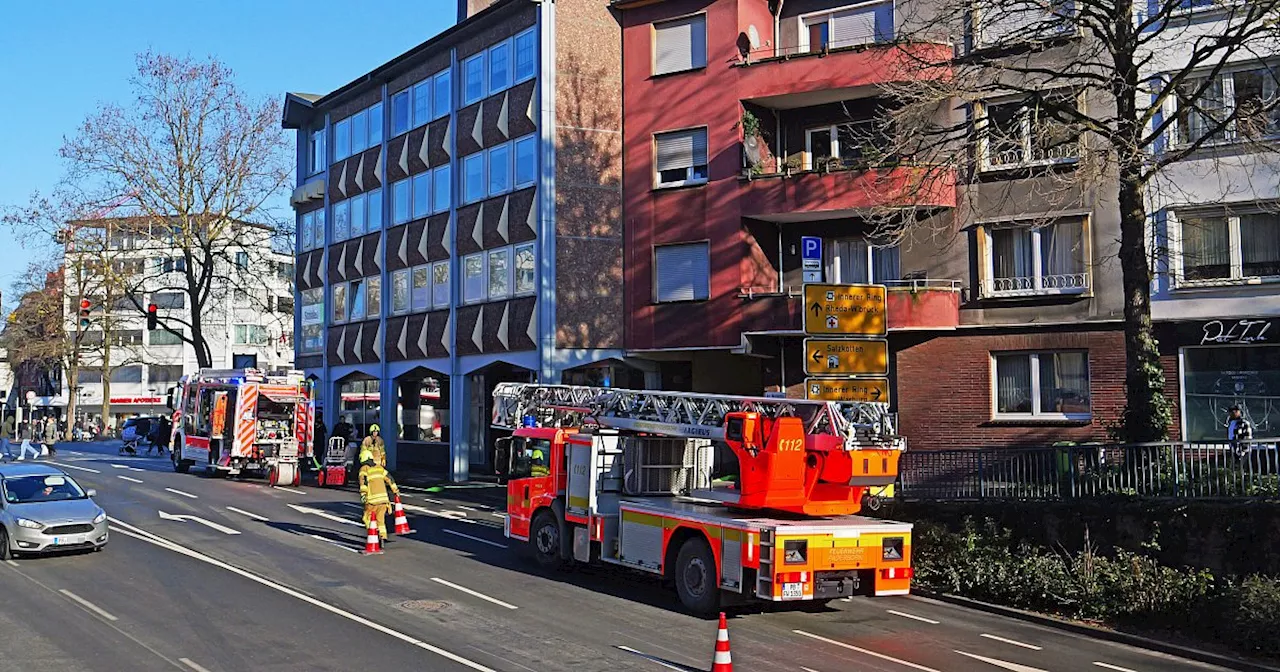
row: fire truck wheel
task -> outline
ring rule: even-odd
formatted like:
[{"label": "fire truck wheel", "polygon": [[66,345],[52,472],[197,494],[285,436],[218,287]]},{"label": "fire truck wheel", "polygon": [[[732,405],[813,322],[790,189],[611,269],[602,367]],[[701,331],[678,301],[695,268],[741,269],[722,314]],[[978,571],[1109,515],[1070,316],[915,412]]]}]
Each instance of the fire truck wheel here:
[{"label": "fire truck wheel", "polygon": [[175,452],[171,457],[173,468],[175,472],[184,474],[187,473],[192,465],[192,462],[188,460],[181,460]]},{"label": "fire truck wheel", "polygon": [[699,615],[712,613],[717,609],[719,601],[719,591],[715,561],[711,550],[704,539],[696,536],[685,541],[678,553],[673,577],[678,595],[683,605],[692,612]]},{"label": "fire truck wheel", "polygon": [[536,515],[531,526],[528,546],[530,554],[539,566],[548,569],[557,569],[563,565],[561,553],[561,528],[556,516],[548,511],[543,511]]}]

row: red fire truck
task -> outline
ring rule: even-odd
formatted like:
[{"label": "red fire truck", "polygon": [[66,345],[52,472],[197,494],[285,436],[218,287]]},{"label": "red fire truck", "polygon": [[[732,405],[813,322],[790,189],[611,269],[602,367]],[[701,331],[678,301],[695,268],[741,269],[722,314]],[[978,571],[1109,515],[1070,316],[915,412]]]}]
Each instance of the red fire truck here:
[{"label": "red fire truck", "polygon": [[300,459],[311,456],[311,438],[314,408],[309,385],[300,371],[267,374],[257,369],[203,370],[182,378],[179,384],[170,390],[169,407],[173,412],[172,459],[175,472],[184,473],[196,465],[214,473],[237,475],[247,472],[262,473],[271,485],[299,484],[300,480]]},{"label": "red fire truck", "polygon": [[[682,604],[691,611],[705,614],[733,601],[823,601],[855,594],[898,595],[910,592],[911,524],[856,516],[870,490],[894,483],[904,443],[894,429],[894,419],[884,403],[839,404],[830,402],[568,386],[506,383],[496,387],[493,426],[514,431],[499,449],[510,456],[505,533],[543,566],[600,562],[658,575],[673,581]],[[713,471],[729,471],[736,457],[736,483],[713,479]]]}]

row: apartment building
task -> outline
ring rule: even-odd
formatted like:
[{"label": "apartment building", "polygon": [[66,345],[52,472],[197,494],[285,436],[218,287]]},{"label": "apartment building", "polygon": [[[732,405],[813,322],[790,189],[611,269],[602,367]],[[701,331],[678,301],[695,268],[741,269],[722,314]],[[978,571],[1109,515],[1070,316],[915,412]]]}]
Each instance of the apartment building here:
[{"label": "apartment building", "polygon": [[[627,342],[628,354],[657,362],[663,387],[755,394],[771,391],[803,396],[801,287],[805,282],[886,283],[893,400],[904,434],[916,449],[1100,439],[1123,405],[1120,271],[1114,259],[1118,217],[1115,199],[1049,188],[1036,169],[1049,165],[1070,169],[1075,154],[1058,146],[1052,156],[1038,152],[1022,99],[993,99],[952,113],[989,120],[1002,137],[971,167],[909,189],[912,167],[889,156],[884,117],[896,84],[913,77],[948,77],[944,68],[914,69],[910,63],[947,61],[954,46],[914,34],[928,4],[837,0],[669,0],[660,2],[616,0],[623,22]],[[894,246],[876,238],[874,225],[894,209],[930,222],[924,230],[948,234],[912,236]],[[822,257],[806,265],[800,243],[805,236],[822,239]],[[968,40],[965,49],[982,49],[983,40]]]},{"label": "apartment building", "polygon": [[621,127],[618,27],[606,4],[595,0],[458,0],[459,23],[336,90],[322,95],[288,94],[285,98],[283,127],[298,131],[297,187],[291,199],[297,214],[297,363],[314,380],[326,424],[346,417],[363,435],[371,424],[380,424],[392,464],[436,469],[459,479],[494,468],[491,392],[500,381],[589,382],[643,380],[644,372],[626,364],[623,349],[620,161]]}]

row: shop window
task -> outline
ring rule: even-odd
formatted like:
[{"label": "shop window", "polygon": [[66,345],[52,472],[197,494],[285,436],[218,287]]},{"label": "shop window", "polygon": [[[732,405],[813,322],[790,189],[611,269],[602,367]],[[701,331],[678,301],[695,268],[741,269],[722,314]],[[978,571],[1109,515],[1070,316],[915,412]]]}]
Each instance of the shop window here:
[{"label": "shop window", "polygon": [[340,419],[353,425],[357,433],[357,439],[367,436],[371,425],[380,423],[381,404],[380,381],[374,380],[356,380],[340,383]]},{"label": "shop window", "polygon": [[1087,420],[1090,416],[1090,390],[1087,351],[1059,351],[1055,352],[1010,353],[993,353],[995,372],[995,418],[1050,418]]},{"label": "shop window", "polygon": [[[1243,415],[1253,426],[1255,438],[1275,437],[1280,431],[1280,345],[1186,347],[1182,349],[1181,386],[1184,396],[1184,441],[1221,442],[1227,440],[1226,425],[1229,407],[1239,405]],[[1254,334],[1266,327],[1265,323],[1253,328]]]}]

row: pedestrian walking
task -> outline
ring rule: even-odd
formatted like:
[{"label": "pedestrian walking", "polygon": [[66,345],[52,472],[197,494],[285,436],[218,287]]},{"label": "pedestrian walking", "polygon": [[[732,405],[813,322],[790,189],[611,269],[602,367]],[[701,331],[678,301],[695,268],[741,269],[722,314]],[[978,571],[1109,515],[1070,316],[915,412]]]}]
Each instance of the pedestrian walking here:
[{"label": "pedestrian walking", "polygon": [[1249,442],[1253,437],[1253,429],[1251,423],[1244,417],[1239,404],[1233,404],[1229,410],[1227,425],[1227,438],[1237,455],[1244,455],[1250,448]]},{"label": "pedestrian walking", "polygon": [[390,511],[390,499],[388,488],[396,497],[400,494],[397,484],[385,468],[377,464],[371,454],[362,464],[359,473],[359,483],[362,503],[364,507],[364,524],[367,529],[371,520],[376,521],[379,537],[385,542],[387,538],[387,529],[385,525],[385,517]]},{"label": "pedestrian walking", "polygon": [[385,444],[380,435],[380,425],[374,424],[369,427],[369,435],[362,441],[359,455],[358,462],[363,465],[367,458],[372,457],[378,466],[385,468],[386,464]]},{"label": "pedestrian walking", "polygon": [[58,422],[51,416],[46,419],[44,427],[44,447],[47,451],[49,455],[56,456],[57,452],[56,445],[58,438]]},{"label": "pedestrian walking", "polygon": [[17,461],[24,461],[28,452],[32,454],[32,459],[37,459],[40,455],[40,451],[32,445],[33,438],[37,436],[35,433],[35,421],[31,421],[23,424],[20,433],[22,440]]},{"label": "pedestrian walking", "polygon": [[14,417],[6,415],[0,425],[0,448],[2,448],[5,455],[8,460],[14,459],[11,449],[10,441],[14,433]]}]

